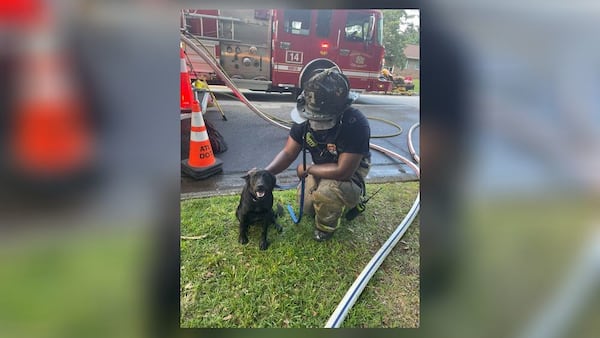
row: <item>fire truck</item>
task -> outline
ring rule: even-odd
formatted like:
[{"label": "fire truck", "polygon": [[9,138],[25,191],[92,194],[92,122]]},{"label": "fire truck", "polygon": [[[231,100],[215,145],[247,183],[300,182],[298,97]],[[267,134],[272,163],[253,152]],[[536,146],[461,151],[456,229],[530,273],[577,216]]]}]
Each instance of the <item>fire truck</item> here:
[{"label": "fire truck", "polygon": [[[337,64],[348,78],[353,91],[386,91],[391,89],[391,82],[381,78],[380,73],[383,66],[384,48],[382,43],[383,27],[381,11],[369,9],[351,10],[310,10],[288,9],[246,10],[199,10],[190,9],[182,11],[181,23],[183,28],[214,56],[223,69],[238,87],[252,90],[300,93],[299,79],[304,66],[310,62],[312,67],[323,68],[331,66],[331,62]],[[184,46],[191,79],[204,79],[210,84],[221,84],[220,80],[206,62],[188,46]]]}]

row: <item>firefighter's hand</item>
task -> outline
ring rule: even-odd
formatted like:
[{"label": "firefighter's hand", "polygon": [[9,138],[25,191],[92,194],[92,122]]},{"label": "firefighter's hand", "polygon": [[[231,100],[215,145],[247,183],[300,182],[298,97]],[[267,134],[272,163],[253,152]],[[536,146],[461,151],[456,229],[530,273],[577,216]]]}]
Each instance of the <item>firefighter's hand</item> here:
[{"label": "firefighter's hand", "polygon": [[309,171],[311,166],[306,166],[306,170],[303,169],[303,164],[299,164],[297,167],[297,176],[301,179],[306,177],[310,174]]}]

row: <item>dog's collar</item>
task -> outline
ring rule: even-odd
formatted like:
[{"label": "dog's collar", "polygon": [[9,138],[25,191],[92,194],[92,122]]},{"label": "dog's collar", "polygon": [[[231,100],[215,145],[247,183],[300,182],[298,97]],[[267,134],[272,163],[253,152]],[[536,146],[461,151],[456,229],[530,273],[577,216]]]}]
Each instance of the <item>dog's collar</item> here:
[{"label": "dog's collar", "polygon": [[248,193],[250,196],[253,202],[257,202],[258,200],[251,191],[252,190],[248,189]]}]

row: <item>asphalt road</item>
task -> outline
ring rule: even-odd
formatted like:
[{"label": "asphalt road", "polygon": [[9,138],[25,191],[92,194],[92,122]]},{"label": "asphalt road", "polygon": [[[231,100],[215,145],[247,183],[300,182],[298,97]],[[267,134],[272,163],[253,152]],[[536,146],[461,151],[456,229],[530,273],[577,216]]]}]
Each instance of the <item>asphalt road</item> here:
[{"label": "asphalt road", "polygon": [[[288,136],[288,131],[271,124],[257,115],[242,103],[226,95],[230,91],[212,88],[227,119],[223,120],[220,111],[215,107],[209,107],[204,114],[204,119],[213,124],[223,136],[228,146],[228,150],[215,156],[223,161],[223,172],[203,180],[195,180],[183,174],[181,180],[181,190],[182,198],[212,195],[240,190],[244,182],[240,177],[253,167],[264,168],[282,148]],[[410,159],[407,136],[409,128],[414,124],[419,122],[419,96],[400,96],[363,94],[354,102],[354,107],[360,110],[369,118],[376,118],[388,120],[402,127],[400,135],[382,138],[377,137],[398,133],[398,128],[379,120],[370,119],[372,143],[393,151]],[[367,182],[403,181],[416,180],[416,175],[408,166],[377,151],[372,150],[372,169],[367,178]],[[247,98],[262,111],[282,119],[290,120],[289,113],[296,103],[291,94],[270,93],[243,91]],[[277,176],[279,184],[288,184],[297,182],[294,169],[301,161],[300,155],[295,163],[286,171]],[[419,128],[413,132],[413,145],[419,153]],[[189,132],[189,119],[184,119],[182,125],[182,136]],[[187,155],[188,143],[182,142],[182,156]]]}]

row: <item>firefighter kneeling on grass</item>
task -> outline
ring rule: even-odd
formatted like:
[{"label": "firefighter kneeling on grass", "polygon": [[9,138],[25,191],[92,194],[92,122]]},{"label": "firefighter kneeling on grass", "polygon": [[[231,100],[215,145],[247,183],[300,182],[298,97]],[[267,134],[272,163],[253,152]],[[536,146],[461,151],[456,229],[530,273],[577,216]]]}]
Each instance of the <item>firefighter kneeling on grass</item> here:
[{"label": "firefighter kneeling on grass", "polygon": [[306,171],[302,162],[297,168],[297,177],[306,179],[304,195],[304,214],[315,217],[314,240],[321,241],[330,239],[339,225],[343,215],[360,204],[365,194],[365,178],[370,168],[370,129],[368,121],[362,113],[351,106],[352,101],[348,79],[336,67],[328,69],[316,69],[305,83],[303,92],[298,96],[296,108],[291,113],[294,124],[291,129],[285,146],[265,169],[276,175],[290,166],[305,148],[311,153],[312,163],[306,163]]}]

